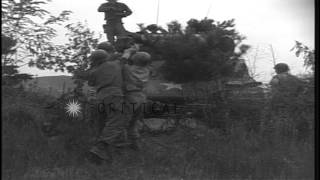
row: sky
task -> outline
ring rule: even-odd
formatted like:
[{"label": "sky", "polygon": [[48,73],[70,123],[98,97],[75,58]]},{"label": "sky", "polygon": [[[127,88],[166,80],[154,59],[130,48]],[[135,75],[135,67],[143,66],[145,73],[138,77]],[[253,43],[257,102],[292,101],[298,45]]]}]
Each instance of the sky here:
[{"label": "sky", "polygon": [[[292,74],[300,74],[305,72],[302,59],[295,57],[295,53],[289,50],[294,46],[295,40],[299,41],[314,49],[315,29],[315,9],[313,0],[199,0],[195,1],[177,0],[159,0],[159,13],[158,24],[164,27],[171,21],[176,20],[185,25],[190,18],[201,19],[205,17],[219,21],[235,19],[236,28],[238,32],[247,38],[242,42],[253,47],[245,58],[252,62],[253,56],[257,52],[256,71],[258,75],[255,80],[266,82],[269,81],[273,73],[273,65],[272,50],[274,54],[275,63],[284,62],[290,66]],[[106,37],[103,33],[102,24],[104,24],[104,14],[96,12],[100,4],[107,1],[101,0],[80,1],[78,0],[54,0],[44,7],[53,14],[57,14],[63,10],[69,10],[74,11],[69,22],[86,22],[91,29],[98,33],[103,34],[101,41],[105,41]],[[147,25],[157,23],[157,14],[158,0],[118,0],[128,5],[134,14],[123,19],[124,25],[127,30],[134,32],[138,30],[137,24],[142,23]],[[23,67],[19,71],[35,74],[42,76],[67,75],[63,73],[57,73],[53,71],[43,71],[33,68]],[[58,45],[66,41],[64,27],[57,28],[59,36],[54,40]]]}]

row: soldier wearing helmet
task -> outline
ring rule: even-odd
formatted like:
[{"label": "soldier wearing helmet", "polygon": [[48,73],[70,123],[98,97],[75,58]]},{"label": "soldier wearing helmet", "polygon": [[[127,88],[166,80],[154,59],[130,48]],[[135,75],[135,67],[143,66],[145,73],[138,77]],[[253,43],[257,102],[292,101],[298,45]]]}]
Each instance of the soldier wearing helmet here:
[{"label": "soldier wearing helmet", "polygon": [[137,142],[139,135],[137,127],[137,122],[143,118],[143,104],[147,102],[147,98],[143,90],[144,90],[145,86],[149,79],[150,73],[149,65],[151,62],[151,57],[149,53],[140,51],[133,54],[130,59],[132,64],[133,65],[125,64],[123,68],[124,88],[125,98],[127,102],[134,105],[129,108],[132,116],[129,124],[128,131],[128,136],[134,148],[139,148]]},{"label": "soldier wearing helmet", "polygon": [[123,26],[122,19],[124,17],[126,17],[132,14],[132,12],[126,4],[117,2],[117,0],[107,0],[108,2],[103,4],[98,8],[98,12],[103,12],[105,13],[105,17],[106,23],[103,27],[107,36],[108,41],[113,44],[115,40],[115,37],[124,36],[128,33],[127,32]]},{"label": "soldier wearing helmet", "polygon": [[270,98],[271,112],[270,110],[271,116],[272,124],[279,124],[284,128],[279,132],[286,136],[289,135],[291,136],[297,132],[299,137],[307,129],[304,127],[308,126],[307,122],[304,122],[303,118],[299,118],[299,104],[300,98],[304,88],[302,80],[295,76],[289,73],[290,68],[287,64],[283,63],[279,63],[274,66],[276,74],[270,82],[271,88],[271,100]]},{"label": "soldier wearing helmet", "polygon": [[90,64],[91,68],[96,67],[107,61],[110,56],[106,51],[99,49],[97,50],[92,52],[89,58],[90,60]]},{"label": "soldier wearing helmet", "polygon": [[90,68],[86,71],[85,72],[77,71],[74,72],[76,77],[80,78],[81,79],[88,80],[89,75],[92,70],[105,62],[110,58],[110,56],[106,51],[97,49],[99,50],[97,50],[92,52],[90,56],[89,57],[89,62]]},{"label": "soldier wearing helmet", "polygon": [[[88,85],[93,87],[96,91],[97,100],[98,104],[99,122],[104,122],[103,126],[100,133],[97,141],[95,145],[89,150],[90,154],[90,160],[94,160],[94,162],[100,162],[103,160],[108,161],[112,160],[112,155],[113,149],[126,140],[126,130],[128,125],[129,119],[128,115],[123,113],[123,106],[124,100],[123,87],[122,62],[118,59],[110,61],[110,55],[104,50],[99,49],[93,52],[90,57],[91,63],[91,67],[88,73]],[[130,53],[133,52],[129,50],[125,52],[126,56],[120,57],[123,59],[130,57]]]},{"label": "soldier wearing helmet", "polygon": [[116,50],[115,46],[109,42],[105,41],[106,42],[99,43],[97,47],[97,49],[103,50],[107,52],[110,56],[109,59],[109,61],[113,61],[118,59],[121,58],[121,53],[118,53]]},{"label": "soldier wearing helmet", "polygon": [[116,52],[116,51],[113,45],[109,42],[105,41],[106,42],[102,42],[98,44],[97,49],[103,50],[110,54],[112,54]]},{"label": "soldier wearing helmet", "polygon": [[151,57],[149,53],[145,52],[137,52],[130,57],[130,58],[132,65],[126,64],[124,66],[124,74],[125,92],[140,91],[142,91],[146,82],[148,81],[150,71],[148,66],[151,62]]},{"label": "soldier wearing helmet", "polygon": [[286,73],[290,71],[288,70],[290,70],[288,65],[285,63],[280,63],[276,64],[274,68],[277,74]]},{"label": "soldier wearing helmet", "polygon": [[302,83],[300,79],[299,79],[295,76],[289,73],[289,69],[290,70],[288,65],[284,63],[279,63],[274,66],[274,67],[276,74],[272,79],[270,82],[271,87],[273,96],[292,97],[294,97],[298,95],[302,88]]},{"label": "soldier wearing helmet", "polygon": [[133,65],[140,67],[145,67],[150,64],[151,60],[151,57],[149,53],[145,52],[138,52],[136,53],[131,57]]}]

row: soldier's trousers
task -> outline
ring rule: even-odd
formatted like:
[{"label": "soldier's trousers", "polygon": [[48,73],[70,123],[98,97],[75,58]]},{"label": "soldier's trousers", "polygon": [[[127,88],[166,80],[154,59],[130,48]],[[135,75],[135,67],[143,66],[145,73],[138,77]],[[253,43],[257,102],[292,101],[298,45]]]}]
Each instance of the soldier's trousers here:
[{"label": "soldier's trousers", "polygon": [[130,104],[130,108],[129,108],[131,113],[129,122],[128,127],[128,137],[134,140],[140,137],[138,130],[137,123],[137,122],[143,119],[144,115],[144,113],[143,104],[147,102],[146,98],[145,93],[137,91],[139,92],[134,92],[126,93],[126,103],[128,103]]},{"label": "soldier's trousers", "polygon": [[302,140],[306,138],[308,138],[308,133],[310,130],[310,125],[308,121],[303,117],[303,112],[304,110],[294,104],[294,103],[290,105],[286,104],[282,104],[278,103],[280,104],[273,104],[273,105],[270,110],[270,117],[269,117],[271,121],[269,122],[268,123],[267,127],[272,128],[268,131],[272,130],[276,132],[276,134],[278,134],[277,138],[284,137],[297,138],[298,140]]},{"label": "soldier's trousers", "polygon": [[115,41],[115,36],[120,37],[118,36],[123,36],[127,35],[127,32],[123,26],[124,25],[120,22],[110,22],[103,26],[104,27],[104,31],[107,35],[107,38],[110,43],[114,43]]},{"label": "soldier's trousers", "polygon": [[103,122],[104,127],[102,127],[101,131],[96,143],[90,151],[98,156],[103,159],[108,159],[110,155],[110,148],[116,147],[120,144],[125,142],[127,138],[126,128],[128,127],[129,119],[128,115],[123,112],[123,96],[109,96],[99,101],[98,107],[99,117]]}]

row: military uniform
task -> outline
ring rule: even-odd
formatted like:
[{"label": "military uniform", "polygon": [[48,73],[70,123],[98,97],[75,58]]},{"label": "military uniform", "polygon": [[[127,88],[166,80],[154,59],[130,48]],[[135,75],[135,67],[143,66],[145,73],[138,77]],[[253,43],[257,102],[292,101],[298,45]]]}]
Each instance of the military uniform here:
[{"label": "military uniform", "polygon": [[132,12],[127,5],[123,4],[124,3],[114,2],[112,3],[110,2],[102,4],[98,9],[98,12],[104,12],[105,14],[106,25],[102,26],[107,34],[108,41],[112,43],[113,44],[115,40],[114,36],[120,37],[118,36],[124,36],[128,33],[127,32],[123,26],[122,19],[124,17],[126,17],[132,14]]},{"label": "military uniform", "polygon": [[138,52],[133,56],[132,60],[133,65],[127,65],[129,64],[124,65],[123,69],[124,83],[124,90],[126,102],[129,103],[131,114],[132,114],[128,129],[128,135],[131,140],[135,141],[139,136],[139,134],[137,128],[137,121],[141,120],[143,117],[143,104],[147,102],[147,98],[143,90],[145,86],[149,79],[150,74],[150,70],[148,66],[139,66],[135,59],[137,57],[139,62],[139,55],[145,56],[147,54],[146,59],[150,59],[150,55],[148,55],[147,53],[143,54],[145,53]]},{"label": "military uniform", "polygon": [[292,98],[295,98],[301,91],[303,87],[302,86],[302,82],[297,77],[285,72],[286,73],[281,73],[274,76],[270,82],[272,93],[272,98],[275,104],[288,104],[292,103]]},{"label": "military uniform", "polygon": [[107,52],[107,53],[114,54],[116,51],[115,47],[110,43],[106,41],[104,42],[102,42],[97,45],[97,49],[103,50]]},{"label": "military uniform", "polygon": [[118,144],[123,142],[126,138],[126,128],[129,121],[127,115],[122,112],[124,98],[123,96],[122,85],[123,85],[121,65],[119,60],[110,61],[106,60],[101,64],[92,68],[88,73],[89,75],[88,82],[89,86],[93,86],[97,90],[97,95],[98,109],[100,118],[104,121],[104,126],[99,136],[96,144],[92,147],[90,151],[96,155],[101,159],[110,160],[112,153],[110,150],[119,145]]},{"label": "military uniform", "polygon": [[278,74],[274,76],[270,82],[271,88],[271,118],[273,126],[282,128],[279,133],[285,136],[292,136],[299,132],[300,126],[304,126],[304,122],[300,122],[299,115],[296,113],[299,113],[299,106],[297,102],[299,101],[298,96],[303,91],[302,81],[295,76],[292,75],[287,72],[283,72]]}]

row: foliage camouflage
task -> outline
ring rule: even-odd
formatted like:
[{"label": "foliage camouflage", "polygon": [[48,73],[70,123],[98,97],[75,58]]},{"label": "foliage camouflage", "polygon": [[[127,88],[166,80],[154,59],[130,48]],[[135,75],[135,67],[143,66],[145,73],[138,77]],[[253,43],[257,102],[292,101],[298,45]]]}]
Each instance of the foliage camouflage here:
[{"label": "foliage camouflage", "polygon": [[181,83],[199,81],[206,81],[223,77],[228,76],[232,74],[232,64],[236,61],[249,49],[249,45],[240,45],[240,52],[235,52],[235,47],[240,44],[244,37],[238,34],[235,29],[234,20],[230,20],[221,22],[217,22],[211,19],[206,19],[200,20],[192,19],[187,22],[187,28],[182,29],[182,25],[175,21],[168,24],[167,31],[160,27],[157,29],[156,25],[144,27],[144,25],[140,24],[141,29],[140,33],[145,34],[149,41],[147,41],[141,49],[148,51],[158,60],[164,60],[165,62],[162,68],[162,72],[166,80]]}]

